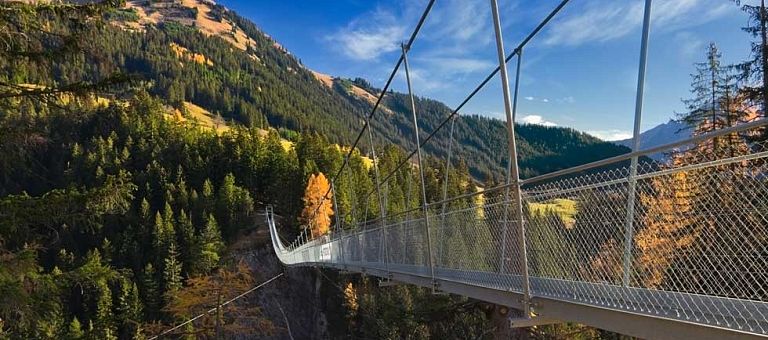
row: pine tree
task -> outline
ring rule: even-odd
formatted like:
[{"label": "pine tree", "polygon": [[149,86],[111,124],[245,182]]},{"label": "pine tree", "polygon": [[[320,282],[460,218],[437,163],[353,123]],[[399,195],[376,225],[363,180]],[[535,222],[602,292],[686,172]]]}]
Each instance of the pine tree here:
[{"label": "pine tree", "polygon": [[225,177],[218,191],[217,200],[217,215],[220,219],[220,223],[224,234],[229,236],[234,230],[233,224],[235,217],[235,212],[234,211],[237,199],[236,194],[235,177],[230,173],[225,176]]},{"label": "pine tree", "polygon": [[115,327],[111,308],[112,306],[112,298],[111,291],[106,282],[99,282],[98,284],[99,294],[96,307],[96,316],[94,324],[94,330],[92,334],[98,339],[110,340],[117,339],[117,332]]},{"label": "pine tree", "polygon": [[150,217],[151,219],[151,210],[150,205],[146,198],[142,198],[140,205],[140,218],[141,216],[143,222],[145,223],[149,223],[151,222]]},{"label": "pine tree", "polygon": [[690,127],[695,128],[697,133],[703,133],[710,132],[722,127],[723,108],[720,104],[719,99],[723,97],[723,77],[724,69],[720,62],[721,54],[714,43],[710,43],[707,51],[706,62],[696,64],[697,73],[692,75],[691,92],[694,98],[683,100],[689,112],[680,115],[680,120]]},{"label": "pine tree", "polygon": [[193,264],[198,260],[196,255],[198,244],[195,235],[195,228],[191,220],[183,209],[179,212],[178,223],[178,239],[180,251],[180,260],[183,266],[183,272],[187,277],[191,276]]},{"label": "pine tree", "polygon": [[[716,45],[712,42],[709,46],[707,53],[707,62],[697,63],[697,73],[692,76],[691,92],[693,97],[684,101],[689,112],[679,115],[679,119],[689,127],[694,129],[693,135],[699,135],[734,125],[744,120],[747,114],[743,108],[742,104],[737,95],[739,91],[732,66],[723,66],[720,61],[721,55]],[[737,135],[733,134],[728,136],[714,138],[710,141],[711,149],[701,156],[710,160],[725,155],[731,156],[735,154],[733,148],[738,146],[740,140]]]},{"label": "pine tree", "polygon": [[164,260],[163,277],[164,289],[163,289],[165,301],[167,303],[172,300],[181,287],[182,281],[181,272],[182,268],[181,264],[178,260],[178,254],[176,248],[175,241],[169,244],[167,255]]},{"label": "pine tree", "polygon": [[210,180],[206,179],[203,184],[202,194],[203,204],[203,212],[210,212],[213,205],[213,186]]},{"label": "pine tree", "polygon": [[128,320],[139,322],[141,320],[142,314],[143,309],[138,287],[135,282],[131,282],[131,287],[130,291],[128,295],[128,308],[126,316]]},{"label": "pine tree", "polygon": [[127,308],[123,316],[122,323],[120,330],[120,339],[144,340],[145,338],[142,332],[141,326],[142,314],[142,305],[138,287],[135,282],[129,281],[130,287],[128,291],[126,300]]},{"label": "pine tree", "polygon": [[191,189],[189,196],[189,208],[194,210],[190,210],[190,213],[195,212],[195,211],[201,213],[202,213],[202,209],[201,209],[199,196],[196,190],[195,189]]},{"label": "pine tree", "polygon": [[131,281],[124,277],[119,280],[119,284],[117,288],[117,295],[115,301],[115,319],[118,324],[122,324],[129,319],[130,299]]},{"label": "pine tree", "polygon": [[166,202],[164,208],[162,217],[163,221],[163,226],[164,242],[168,243],[175,238],[174,228],[174,213],[172,208],[170,204]]},{"label": "pine tree", "polygon": [[158,260],[157,259],[162,257],[164,253],[166,242],[167,237],[165,233],[166,230],[164,221],[159,211],[155,215],[155,221],[153,230],[152,235],[152,244],[154,252],[154,259]]},{"label": "pine tree", "polygon": [[141,320],[141,316],[142,310],[138,287],[133,281],[127,278],[122,278],[119,283],[117,299],[115,305],[115,320],[119,330],[120,337],[125,338],[128,336],[133,339],[138,331],[137,327]]},{"label": "pine tree", "polygon": [[174,185],[176,189],[177,193],[177,197],[178,209],[188,209],[189,205],[189,201],[188,190],[186,183],[184,179],[184,174],[183,169],[180,164],[177,169],[177,176]]},{"label": "pine tree", "polygon": [[157,274],[152,264],[153,263],[147,263],[142,276],[142,294],[145,307],[144,312],[145,319],[150,320],[155,320],[160,307],[160,294],[157,282]]},{"label": "pine tree", "polygon": [[[759,104],[762,117],[768,117],[768,48],[768,9],[766,11],[765,0],[761,0],[759,4],[753,5],[745,4],[741,7],[749,16],[748,26],[741,28],[756,40],[751,43],[751,59],[739,66],[743,71],[742,75],[745,80],[751,81],[754,85],[749,86],[745,86],[742,90],[750,101]],[[762,138],[768,137],[768,130],[764,130]],[[740,0],[733,0],[737,3],[740,4]]]},{"label": "pine tree", "polygon": [[73,318],[69,325],[67,330],[67,334],[66,338],[69,340],[78,340],[83,338],[84,337],[84,333],[82,329],[81,328],[81,324],[77,318],[78,317],[73,317]]},{"label": "pine tree", "polygon": [[213,215],[209,214],[206,220],[206,225],[199,238],[198,242],[200,250],[199,259],[200,272],[204,273],[208,273],[219,264],[220,254],[223,250],[224,247],[218,225]]}]

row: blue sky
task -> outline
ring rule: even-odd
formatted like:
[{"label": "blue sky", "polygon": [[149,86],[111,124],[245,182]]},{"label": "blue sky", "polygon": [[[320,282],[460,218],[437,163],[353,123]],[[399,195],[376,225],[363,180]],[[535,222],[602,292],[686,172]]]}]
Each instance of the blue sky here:
[{"label": "blue sky", "polygon": [[[573,127],[605,139],[621,139],[631,135],[636,87],[643,0],[572,0],[554,20],[526,48],[524,53],[517,121]],[[293,53],[310,69],[335,76],[367,78],[374,86],[382,87],[400,53],[399,44],[408,38],[427,0],[319,0],[249,1],[221,0],[222,4],[249,18]],[[642,130],[646,130],[667,120],[685,109],[680,100],[689,96],[690,73],[694,71],[693,63],[703,60],[707,45],[713,41],[721,49],[724,63],[741,61],[749,57],[749,37],[739,29],[747,23],[747,17],[730,0],[655,0]],[[454,108],[496,65],[496,50],[488,0],[438,0],[410,54],[414,91],[419,95],[437,99]],[[559,0],[499,0],[506,49],[510,51],[556,6]],[[462,110],[463,114],[480,114],[504,119],[500,82],[496,79]],[[404,75],[400,74],[394,85],[394,90],[405,91]]]}]

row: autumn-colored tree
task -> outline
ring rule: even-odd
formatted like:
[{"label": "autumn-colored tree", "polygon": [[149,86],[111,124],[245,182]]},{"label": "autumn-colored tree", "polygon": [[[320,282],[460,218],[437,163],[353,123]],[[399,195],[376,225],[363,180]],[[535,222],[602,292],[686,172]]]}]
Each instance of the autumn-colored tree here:
[{"label": "autumn-colored tree", "polygon": [[[666,274],[681,250],[691,246],[701,229],[695,227],[693,209],[693,198],[700,189],[698,184],[694,180],[694,174],[687,172],[678,172],[669,176],[665,176],[654,179],[651,183],[652,191],[648,193],[641,192],[639,196],[642,205],[647,207],[643,219],[643,227],[634,238],[639,254],[636,260],[636,268],[641,279],[640,284],[645,287],[654,288],[661,288]],[[672,165],[681,166],[684,160],[679,154],[672,158]]]},{"label": "autumn-colored tree", "polygon": [[357,314],[359,306],[358,299],[357,290],[352,282],[348,282],[344,288],[343,294],[344,296],[344,306],[346,310],[346,316],[349,320],[353,320]]},{"label": "autumn-colored tree", "polygon": [[[239,299],[225,306],[219,307],[222,303],[252,288],[256,284],[252,272],[243,261],[229,268],[219,268],[214,274],[187,279],[187,286],[178,291],[164,310],[180,320],[205,312],[205,316],[194,322],[194,329],[179,329],[176,335],[193,333],[198,338],[227,338],[248,335],[271,335],[274,331],[274,327],[270,321],[263,317],[261,309],[248,303],[248,299]],[[218,307],[216,311],[211,313],[207,313],[213,307]]]},{"label": "autumn-colored tree", "polygon": [[[744,205],[750,203],[744,190],[752,184],[748,161],[728,162],[700,168],[682,169],[686,167],[748,154],[750,149],[744,137],[735,132],[702,141],[672,155],[668,163],[662,166],[666,170],[676,170],[666,175],[651,180],[649,190],[641,190],[639,197],[644,210],[641,226],[634,239],[638,252],[635,264],[639,284],[645,287],[663,289],[667,288],[686,289],[699,292],[708,291],[714,294],[724,294],[742,284],[736,275],[728,275],[735,285],[731,286],[719,283],[709,286],[710,276],[721,268],[729,268],[729,272],[738,272],[738,263],[726,249],[745,246],[754,237],[745,237],[745,230],[758,230],[749,226],[755,219],[744,212]],[[707,62],[697,64],[698,73],[693,76],[692,89],[693,98],[684,101],[690,110],[681,116],[681,121],[693,129],[692,136],[698,136],[720,129],[735,126],[752,115],[730,66],[720,66],[720,53],[712,43],[707,54]]]},{"label": "autumn-colored tree", "polygon": [[[331,217],[333,214],[332,197],[329,191],[330,186],[329,182],[323,173],[319,173],[310,175],[303,199],[304,203],[304,209],[302,210],[301,217],[303,223],[310,228],[313,236],[320,236],[326,234],[329,230],[331,223]],[[324,200],[323,197],[326,193],[329,193]]]}]

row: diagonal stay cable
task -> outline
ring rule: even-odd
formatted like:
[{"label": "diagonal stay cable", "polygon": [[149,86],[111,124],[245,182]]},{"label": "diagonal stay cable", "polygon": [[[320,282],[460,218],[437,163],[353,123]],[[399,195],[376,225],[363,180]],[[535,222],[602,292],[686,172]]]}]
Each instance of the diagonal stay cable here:
[{"label": "diagonal stay cable", "polygon": [[[498,65],[443,121],[418,145],[424,147],[454,116],[458,115],[460,110],[482,89],[487,85],[500,70]],[[571,0],[562,0],[539,24],[535,29],[531,31],[513,51],[505,58],[505,62],[508,62],[517,55],[564,7]],[[394,169],[380,181],[385,184],[390,178],[416,154],[418,148],[413,150],[396,165]],[[370,191],[366,196],[366,200],[372,195],[374,191]]]},{"label": "diagonal stay cable", "polygon": [[226,301],[216,307],[212,308],[207,311],[196,316],[184,322],[164,331],[159,334],[149,338],[148,340],[155,340],[176,330],[204,316],[214,312],[219,308],[227,305],[237,300],[254,291],[259,289],[280,277],[284,275],[284,273],[281,273],[268,280]]},{"label": "diagonal stay cable", "polygon": [[[405,59],[401,54],[379,95],[371,111],[366,118],[364,124],[352,145],[351,145],[342,165],[337,172],[332,178],[333,181],[340,177],[344,169],[348,164],[353,153],[365,132],[369,127],[370,121],[374,116],[399,69]],[[406,45],[409,50],[411,47],[422,27],[436,0],[430,0],[422,14]],[[320,203],[311,216],[314,217],[318,213],[319,209],[328,196],[331,191],[330,187],[322,198]]]}]

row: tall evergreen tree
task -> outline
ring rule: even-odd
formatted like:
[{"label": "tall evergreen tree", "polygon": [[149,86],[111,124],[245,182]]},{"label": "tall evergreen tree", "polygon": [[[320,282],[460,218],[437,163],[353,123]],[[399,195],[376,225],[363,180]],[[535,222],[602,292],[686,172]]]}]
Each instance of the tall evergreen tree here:
[{"label": "tall evergreen tree", "polygon": [[182,209],[179,214],[178,221],[178,231],[177,229],[180,258],[180,260],[183,266],[183,273],[188,277],[192,275],[192,267],[198,258],[196,253],[199,246],[195,234],[195,228],[191,219],[187,216],[186,212]]},{"label": "tall evergreen tree", "polygon": [[159,211],[155,215],[155,219],[154,226],[152,230],[152,244],[154,256],[153,258],[157,262],[164,254],[165,248],[167,244],[165,239],[167,239],[165,225],[164,221]]},{"label": "tall evergreen tree", "polygon": [[[761,0],[759,4],[743,4],[742,9],[748,14],[749,18],[748,25],[742,29],[755,39],[751,44],[751,59],[740,65],[743,71],[744,78],[751,81],[752,85],[746,86],[742,89],[750,100],[758,104],[763,117],[768,117],[768,51],[766,48],[768,45],[768,12],[765,5],[765,0]],[[734,0],[737,4],[741,4],[741,0]]]},{"label": "tall evergreen tree", "polygon": [[152,320],[157,319],[158,312],[161,305],[160,292],[157,282],[157,275],[156,271],[151,263],[147,263],[144,269],[142,277],[142,294],[145,307],[144,312],[145,319]]},{"label": "tall evergreen tree", "polygon": [[94,339],[113,340],[117,340],[117,333],[111,308],[112,308],[112,294],[107,282],[102,281],[98,283],[98,295],[96,305],[96,315],[94,323],[94,327],[92,335]]},{"label": "tall evergreen tree", "polygon": [[212,214],[209,214],[206,220],[205,227],[201,233],[198,241],[200,253],[198,256],[199,262],[199,271],[202,273],[208,273],[219,264],[220,254],[224,247],[219,229],[216,220]]},{"label": "tall evergreen tree", "polygon": [[[747,114],[738,96],[738,89],[733,66],[720,64],[721,54],[715,44],[711,43],[708,48],[705,62],[697,64],[697,73],[692,75],[691,92],[692,98],[684,100],[688,112],[679,115],[679,119],[690,128],[694,129],[693,135],[703,134],[734,125],[744,120]],[[734,144],[738,144],[739,139],[736,134],[712,139],[710,152],[707,157],[715,157],[734,154],[732,148]]]},{"label": "tall evergreen tree", "polygon": [[182,279],[181,275],[182,267],[178,259],[178,251],[177,253],[175,242],[169,244],[166,256],[164,260],[163,275],[163,289],[165,302],[171,301],[182,286]]},{"label": "tall evergreen tree", "polygon": [[696,74],[691,75],[692,79],[691,87],[692,99],[683,100],[689,112],[680,115],[680,120],[700,133],[710,132],[722,127],[723,108],[719,100],[724,95],[723,80],[724,67],[720,63],[721,54],[715,44],[711,43],[708,48],[705,62],[696,64]]}]

